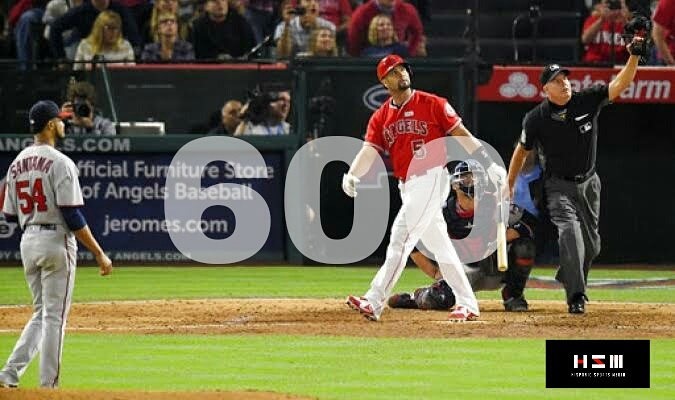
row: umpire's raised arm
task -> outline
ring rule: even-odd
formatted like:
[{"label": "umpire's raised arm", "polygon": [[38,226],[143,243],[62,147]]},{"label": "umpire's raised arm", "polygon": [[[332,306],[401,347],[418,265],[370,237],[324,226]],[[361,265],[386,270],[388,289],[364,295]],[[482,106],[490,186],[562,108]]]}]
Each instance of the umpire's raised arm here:
[{"label": "umpire's raised arm", "polygon": [[613,101],[617,97],[627,88],[634,79],[637,71],[637,67],[641,56],[646,55],[646,46],[644,46],[644,39],[637,36],[626,46],[631,55],[627,61],[626,64],[615,78],[609,83],[608,90],[609,94],[608,95],[609,101]]}]

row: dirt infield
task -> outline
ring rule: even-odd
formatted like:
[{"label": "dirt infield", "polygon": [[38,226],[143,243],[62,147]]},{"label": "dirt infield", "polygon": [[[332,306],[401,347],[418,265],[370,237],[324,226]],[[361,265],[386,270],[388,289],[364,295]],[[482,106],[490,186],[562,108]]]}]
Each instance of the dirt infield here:
[{"label": "dirt infield", "polygon": [[[513,338],[675,338],[675,304],[648,304],[595,302],[588,305],[586,315],[569,315],[563,302],[531,301],[529,313],[505,313],[499,301],[480,301],[482,315],[478,321],[458,324],[447,322],[447,312],[407,310],[386,310],[382,320],[376,323],[367,321],[346,306],[340,299],[232,299],[225,300],[146,301],[81,304],[73,305],[68,324],[68,332],[156,334],[241,334],[336,335],[377,337],[474,338],[490,337]],[[241,400],[293,400],[306,398],[277,393],[255,392],[161,392],[51,391],[32,389],[0,389],[0,398],[4,400],[141,400]],[[0,332],[19,333],[31,314],[30,306],[0,306]]]},{"label": "dirt infield", "polygon": [[[505,338],[675,338],[675,304],[651,304],[595,302],[588,304],[586,315],[571,315],[566,312],[566,306],[563,302],[531,301],[529,313],[505,313],[499,301],[480,301],[482,315],[478,321],[459,324],[447,322],[447,312],[386,309],[381,322],[368,322],[337,299],[238,299],[215,300],[153,301],[74,304],[67,324],[69,332],[161,334],[274,334],[297,335],[337,335],[375,337],[460,338],[500,337]],[[32,312],[28,306],[0,307],[0,332],[20,332]]]}]

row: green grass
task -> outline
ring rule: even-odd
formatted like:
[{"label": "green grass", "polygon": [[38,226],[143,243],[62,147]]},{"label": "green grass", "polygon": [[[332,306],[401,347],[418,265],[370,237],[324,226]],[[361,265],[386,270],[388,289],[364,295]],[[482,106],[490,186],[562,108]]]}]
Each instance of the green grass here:
[{"label": "green grass", "polygon": [[[675,367],[675,340],[660,340],[651,342],[651,389],[545,389],[545,342],[540,340],[362,339],[331,337],[265,336],[197,336],[133,335],[129,336],[69,334],[65,343],[62,388],[125,390],[180,391],[203,390],[238,390],[253,389],[316,396],[322,399],[544,399],[672,399],[675,395],[675,383],[671,374]],[[37,385],[37,364],[33,363],[21,385],[29,387]],[[13,344],[14,336],[0,335],[0,348],[9,349]]]},{"label": "green grass", "polygon": [[[675,340],[655,340],[651,342],[651,389],[545,389],[545,341],[536,339],[419,339],[288,336],[184,335],[102,335],[68,333],[65,343],[62,387],[83,389],[175,391],[211,390],[264,390],[314,396],[324,399],[520,399],[675,399]],[[79,268],[74,298],[76,302],[143,299],[257,297],[300,297],[333,298],[365,291],[375,272],[374,268],[314,267],[303,268],[291,267],[164,268],[127,267],[116,269],[112,277],[100,278],[95,268]],[[641,289],[589,290],[591,300],[661,302],[675,302],[675,289]],[[28,304],[30,297],[20,268],[0,268],[0,304]],[[597,269],[591,272],[591,279],[675,278],[675,271],[618,271]],[[395,290],[408,290],[429,282],[417,269],[408,268]],[[528,298],[562,301],[562,290],[527,290]],[[0,333],[0,361],[10,353],[18,335]],[[21,383],[23,387],[37,387],[37,363],[33,362]],[[550,278],[555,271],[549,269],[536,269],[532,275]],[[480,292],[480,299],[498,299],[499,292]]]},{"label": "green grass", "polygon": [[[74,298],[75,302],[118,300],[216,298],[284,297],[340,298],[352,293],[357,294],[364,293],[375,273],[376,268],[332,267],[181,267],[127,267],[116,269],[112,276],[104,278],[98,276],[96,268],[78,268]],[[588,294],[593,301],[675,302],[675,291],[671,288],[651,289],[590,289]],[[31,300],[21,268],[0,268],[0,304],[29,304]],[[619,271],[598,269],[591,272],[590,279],[623,278],[675,278],[675,271]],[[394,291],[409,290],[429,284],[429,280],[416,268],[408,267]],[[563,298],[563,290],[527,290],[528,299],[545,299],[558,300]],[[552,277],[555,271],[541,268],[533,271],[532,276]],[[500,295],[497,291],[478,293],[479,299],[498,299]]]}]

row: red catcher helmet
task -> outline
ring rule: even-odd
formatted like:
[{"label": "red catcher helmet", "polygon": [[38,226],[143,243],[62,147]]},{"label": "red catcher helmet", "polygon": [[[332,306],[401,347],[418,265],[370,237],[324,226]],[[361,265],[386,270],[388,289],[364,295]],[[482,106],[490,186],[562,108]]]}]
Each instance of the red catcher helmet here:
[{"label": "red catcher helmet", "polygon": [[377,72],[378,80],[382,80],[386,75],[398,65],[402,65],[405,67],[409,74],[411,74],[411,69],[409,65],[403,58],[398,55],[394,54],[390,54],[381,59],[378,64],[377,68]]}]

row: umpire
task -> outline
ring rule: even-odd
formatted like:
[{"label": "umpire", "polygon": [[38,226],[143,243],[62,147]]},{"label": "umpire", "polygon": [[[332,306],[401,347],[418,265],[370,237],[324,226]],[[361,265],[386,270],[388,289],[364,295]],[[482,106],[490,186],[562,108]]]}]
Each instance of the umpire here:
[{"label": "umpire", "polygon": [[545,159],[544,172],[544,184],[548,211],[552,221],[557,228],[559,236],[560,267],[555,278],[565,286],[569,314],[581,314],[585,313],[585,303],[588,299],[585,293],[588,274],[591,263],[601,250],[598,226],[601,182],[596,173],[596,154],[598,130],[598,116],[602,108],[622,93],[634,79],[640,56],[646,53],[643,39],[635,37],[627,47],[631,55],[626,64],[616,77],[607,85],[600,85],[573,93],[568,78],[570,71],[555,64],[546,66],[539,77],[547,98],[525,115],[522,123],[523,129],[519,142],[512,156],[508,176],[508,183],[512,194],[515,181],[529,152],[538,143]]}]

